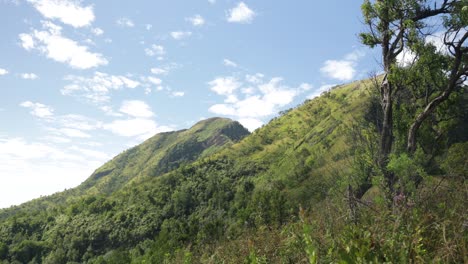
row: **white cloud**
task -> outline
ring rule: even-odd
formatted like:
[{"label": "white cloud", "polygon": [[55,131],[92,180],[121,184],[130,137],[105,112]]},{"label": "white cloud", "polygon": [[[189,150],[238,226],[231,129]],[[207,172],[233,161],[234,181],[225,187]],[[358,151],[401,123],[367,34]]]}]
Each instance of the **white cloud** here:
[{"label": "white cloud", "polygon": [[366,55],[364,51],[360,49],[357,49],[350,53],[345,56],[345,60],[352,61],[357,61]]},{"label": "white cloud", "polygon": [[31,80],[37,79],[39,76],[33,73],[24,73],[20,75],[22,77],[20,78]]},{"label": "white cloud", "polygon": [[350,61],[342,60],[328,60],[326,61],[325,61],[324,65],[320,70],[322,73],[331,78],[336,79],[343,81],[347,81],[351,80],[354,76],[355,75],[354,62]]},{"label": "white cloud", "polygon": [[171,37],[177,40],[179,40],[187,38],[191,36],[192,34],[192,32],[188,31],[175,31],[170,33]]},{"label": "white cloud", "polygon": [[238,65],[234,62],[228,59],[224,59],[223,62],[224,65],[228,67],[232,67],[236,68]]},{"label": "white cloud", "polygon": [[0,76],[5,75],[9,73],[8,70],[1,68],[0,69]]},{"label": "white cloud", "polygon": [[207,1],[211,4],[215,4],[216,2],[216,0],[209,0]]},{"label": "white cloud", "polygon": [[55,131],[65,136],[73,138],[91,138],[91,135],[80,130],[71,128],[61,128]]},{"label": "white cloud", "polygon": [[154,44],[149,48],[146,48],[145,51],[146,55],[151,56],[160,56],[165,54],[165,48],[163,46]]},{"label": "white cloud", "polygon": [[176,92],[172,92],[172,96],[177,97],[183,97],[185,94],[185,92],[181,91],[174,91]]},{"label": "white cloud", "polygon": [[162,82],[162,80],[158,78],[152,77],[151,76],[147,78],[148,82],[150,82],[152,84],[156,85],[160,85]]},{"label": "white cloud", "polygon": [[237,6],[229,10],[227,16],[227,21],[233,23],[242,23],[244,24],[251,23],[256,15],[256,13],[247,6],[244,2],[240,2]]},{"label": "white cloud", "polygon": [[151,73],[158,75],[166,75],[170,72],[167,69],[163,68],[151,68]]},{"label": "white cloud", "polygon": [[34,48],[35,44],[35,42],[33,36],[29,34],[21,33],[23,34],[19,34],[19,39],[20,37],[22,47],[28,51]]},{"label": "white cloud", "polygon": [[[448,46],[444,44],[444,40],[445,32],[437,32],[430,35],[426,36],[424,43],[433,45],[436,49],[436,51],[442,54],[446,55],[450,55],[449,53]],[[397,55],[396,59],[399,66],[403,67],[407,67],[412,65],[418,59],[416,54],[408,48],[405,47],[401,53]],[[451,35],[447,38],[451,39],[455,41],[459,41],[460,36]]]},{"label": "white cloud", "polygon": [[227,95],[231,94],[236,90],[241,87],[242,84],[235,78],[233,77],[219,77],[207,83],[210,85],[210,89],[220,95]]},{"label": "white cloud", "polygon": [[77,146],[73,146],[68,149],[78,152],[78,154],[93,158],[101,160],[108,160],[112,157],[106,153],[99,151],[83,148]]},{"label": "white cloud", "polygon": [[80,115],[74,114],[67,114],[69,115],[65,115],[56,117],[56,120],[60,127],[73,129],[85,131],[89,131],[98,129],[102,127],[102,122]]},{"label": "white cloud", "polygon": [[88,51],[88,47],[80,45],[76,42],[61,35],[61,30],[62,28],[50,22],[43,22],[44,31],[35,30],[29,34],[20,34],[19,37],[22,42],[21,46],[27,50],[35,49],[49,58],[59,62],[66,63],[73,68],[82,69],[87,69],[107,64],[109,62],[99,53],[95,53]]},{"label": "white cloud", "polygon": [[304,91],[308,91],[312,89],[313,87],[311,84],[307,83],[303,83],[299,86],[299,90],[300,89]]},{"label": "white cloud", "polygon": [[[210,89],[225,97],[224,103],[212,105],[209,109],[210,112],[221,115],[234,117],[246,126],[251,131],[264,123],[260,119],[273,115],[283,107],[291,103],[296,96],[304,91],[304,83],[297,88],[291,88],[282,84],[282,78],[276,77],[267,82],[263,82],[260,78],[251,79],[254,75],[247,75],[246,78],[247,83],[255,82],[255,87],[250,86],[246,87],[242,87],[243,83],[232,77],[219,77],[209,83]],[[239,88],[244,97],[241,99],[237,92]]]},{"label": "white cloud", "polygon": [[151,109],[149,105],[142,101],[136,100],[129,100],[123,102],[121,107],[120,107],[119,111],[128,115],[139,118],[148,118],[154,116],[154,114]]},{"label": "white cloud", "polygon": [[209,111],[217,114],[229,116],[233,116],[236,115],[236,109],[232,106],[225,104],[215,104],[209,108]]},{"label": "white cloud", "polygon": [[103,34],[105,32],[100,28],[93,28],[92,31],[93,34],[97,36],[99,36]]},{"label": "white cloud", "polygon": [[194,26],[203,26],[205,24],[205,20],[204,19],[201,15],[198,14],[196,15],[192,17],[190,17],[185,19],[189,22]]},{"label": "white cloud", "polygon": [[152,29],[153,26],[150,24],[146,24],[145,27],[147,31],[148,29],[148,31]]},{"label": "white cloud", "polygon": [[181,66],[175,63],[170,63],[165,65],[164,65],[160,67],[155,67],[150,69],[151,73],[158,75],[166,75],[170,73],[171,71],[180,67]]},{"label": "white cloud", "polygon": [[335,79],[342,81],[349,81],[353,79],[355,75],[356,71],[357,62],[366,54],[362,49],[357,49],[352,52],[348,54],[341,60],[328,60],[324,62],[324,64],[320,70],[322,74],[323,74],[330,78]]},{"label": "white cloud", "polygon": [[41,118],[49,118],[53,116],[53,113],[54,111],[52,107],[39,103],[34,103],[30,101],[25,101],[21,103],[20,106],[27,108],[28,108],[32,111],[30,113],[34,116]]},{"label": "white cloud", "polygon": [[133,89],[139,86],[141,84],[138,82],[130,79],[124,76],[116,75],[110,75],[105,73],[99,72],[95,72],[93,77],[88,78],[79,76],[75,76],[71,75],[65,77],[65,80],[72,82],[60,90],[63,95],[70,95],[80,97],[94,103],[104,103],[109,101],[110,99],[109,93],[114,90],[120,90],[126,88]]},{"label": "white cloud", "polygon": [[133,27],[135,26],[134,22],[130,19],[125,17],[121,18],[120,18],[116,21],[117,25],[121,26],[122,27]]},{"label": "white cloud", "polygon": [[264,75],[265,74],[257,73],[253,75],[248,75],[247,73],[246,77],[246,81],[253,84],[259,84],[263,82]]},{"label": "white cloud", "polygon": [[140,118],[135,118],[133,119],[128,119],[116,120],[110,123],[104,125],[104,129],[108,130],[117,135],[127,137],[136,137],[140,139],[146,139],[157,133],[169,131],[173,130],[172,128],[165,126],[158,126],[155,121],[150,119]]},{"label": "white cloud", "polygon": [[28,0],[43,16],[49,19],[57,19],[64,23],[72,26],[76,28],[79,27],[89,26],[93,22],[95,18],[92,6],[81,7],[79,1],[63,0]]},{"label": "white cloud", "polygon": [[246,128],[251,132],[252,132],[256,129],[262,126],[264,123],[260,120],[253,118],[240,118],[242,119],[238,119],[238,123],[239,122]]},{"label": "white cloud", "polygon": [[416,58],[416,54],[407,48],[404,48],[402,52],[398,54],[396,58],[398,65],[402,67],[406,67],[411,65],[415,62]]},{"label": "white cloud", "polygon": [[83,181],[99,166],[109,158],[103,155],[90,151],[76,149],[72,151],[59,148],[50,143],[34,142],[29,142],[22,138],[0,138],[0,160],[9,162],[0,162],[0,175],[9,175],[9,177],[4,177],[0,186],[0,208],[22,203],[42,195],[48,195],[52,193],[76,186]]}]

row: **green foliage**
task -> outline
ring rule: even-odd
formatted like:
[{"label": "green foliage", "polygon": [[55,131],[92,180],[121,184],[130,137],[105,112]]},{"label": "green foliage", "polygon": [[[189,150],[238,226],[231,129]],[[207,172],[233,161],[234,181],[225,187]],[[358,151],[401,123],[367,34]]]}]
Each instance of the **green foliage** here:
[{"label": "green foliage", "polygon": [[[356,209],[357,219],[350,223],[348,208],[343,195],[346,186],[351,183],[355,187],[375,176],[379,173],[375,167],[378,123],[379,117],[367,88],[371,83],[364,81],[333,88],[327,95],[304,103],[234,144],[244,130],[236,124],[223,119],[202,121],[189,130],[156,136],[143,144],[125,152],[97,170],[85,186],[0,212],[0,261],[14,262],[61,263],[290,263],[386,262],[414,262],[435,259],[451,262],[461,262],[467,235],[456,231],[463,222],[461,197],[456,196],[462,187],[439,189],[437,178],[426,170],[428,162],[432,157],[421,150],[411,156],[404,154],[392,156],[388,169],[405,179],[401,186],[412,189],[412,202],[389,208],[387,204],[378,202],[380,185],[375,184]],[[452,176],[465,172],[466,167],[460,166],[466,146],[456,144],[446,153],[436,156],[436,165]],[[419,188],[410,185],[410,178],[424,176]],[[450,255],[443,254],[445,246],[450,248]],[[113,191],[96,194],[102,188]],[[434,217],[440,225],[434,225]]]},{"label": "green foliage", "polygon": [[408,156],[408,154],[404,153],[400,155],[392,155],[388,164],[387,167],[388,170],[398,176],[399,182],[395,187],[402,192],[407,193],[413,193],[416,189],[415,183],[419,182],[427,176],[423,166],[417,162],[417,157],[423,155],[420,149],[413,158]]},{"label": "green foliage", "polygon": [[467,156],[468,150],[468,141],[463,143],[459,143],[452,145],[448,151],[446,156],[441,163],[441,166],[449,176],[462,181],[468,179],[468,160]]}]

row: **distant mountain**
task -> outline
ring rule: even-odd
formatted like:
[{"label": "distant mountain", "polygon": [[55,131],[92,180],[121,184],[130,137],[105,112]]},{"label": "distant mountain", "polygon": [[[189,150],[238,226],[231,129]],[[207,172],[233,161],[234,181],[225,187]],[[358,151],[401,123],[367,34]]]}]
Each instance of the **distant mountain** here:
[{"label": "distant mountain", "polygon": [[197,123],[189,129],[164,133],[160,133],[147,140],[141,144],[123,152],[99,168],[84,182],[76,188],[75,194],[108,194],[119,189],[126,184],[136,178],[143,177],[155,177],[175,169],[184,164],[188,164],[199,158],[207,156],[216,152],[222,148],[233,144],[248,135],[250,132],[239,123],[226,118],[211,118]]},{"label": "distant mountain", "polygon": [[36,210],[45,210],[51,207],[55,207],[74,200],[86,195],[107,195],[121,188],[129,182],[138,178],[155,177],[178,167],[183,164],[187,164],[199,158],[207,156],[235,143],[251,133],[239,123],[227,118],[215,117],[198,122],[189,129],[162,133],[157,134],[139,145],[131,148],[118,155],[96,170],[90,177],[77,187],[48,196],[42,197],[26,203],[6,209],[0,210],[0,219],[13,215],[17,212]]}]

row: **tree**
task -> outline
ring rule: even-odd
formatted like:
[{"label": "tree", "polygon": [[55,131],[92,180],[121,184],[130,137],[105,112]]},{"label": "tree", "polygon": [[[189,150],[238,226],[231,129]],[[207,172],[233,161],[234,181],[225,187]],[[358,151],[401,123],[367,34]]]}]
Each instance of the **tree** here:
[{"label": "tree", "polygon": [[366,45],[373,48],[377,46],[381,48],[381,54],[384,76],[380,85],[380,101],[383,115],[382,126],[380,133],[380,148],[378,160],[378,164],[382,170],[388,186],[392,193],[395,180],[395,175],[386,169],[393,142],[393,115],[394,97],[399,91],[400,87],[395,84],[394,74],[396,67],[398,69],[397,58],[414,38],[413,32],[422,32],[428,27],[426,23],[427,19],[451,12],[457,0],[446,0],[433,2],[425,0],[377,0],[373,2],[369,0],[365,0],[362,6],[362,11],[365,22],[369,28],[368,32],[360,34],[361,41]]},{"label": "tree", "polygon": [[[443,36],[443,41],[442,50],[447,60],[447,67],[440,66],[439,71],[449,73],[442,76],[442,82],[433,82],[429,85],[431,89],[437,91],[435,96],[427,100],[427,103],[424,108],[414,119],[409,129],[407,139],[407,151],[412,153],[416,150],[417,136],[417,132],[422,124],[434,111],[441,103],[447,100],[452,92],[458,88],[462,87],[467,79],[468,73],[468,47],[466,46],[468,37],[468,32],[466,29],[468,25],[468,0],[453,3],[452,13],[445,20],[444,25],[446,30]],[[426,63],[425,67],[430,67],[433,61],[421,60],[422,63]],[[425,54],[416,54],[420,56]],[[432,56],[430,54],[425,56]],[[424,36],[419,36],[423,38]]]}]

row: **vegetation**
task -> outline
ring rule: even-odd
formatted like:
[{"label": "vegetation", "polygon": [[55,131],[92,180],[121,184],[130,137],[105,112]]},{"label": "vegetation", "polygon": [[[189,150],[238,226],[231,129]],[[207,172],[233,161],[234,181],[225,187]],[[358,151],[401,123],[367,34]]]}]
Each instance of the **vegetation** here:
[{"label": "vegetation", "polygon": [[[372,30],[362,36],[365,43],[390,48],[384,75],[335,87],[313,100],[308,100],[296,108],[284,112],[268,124],[249,135],[238,123],[225,119],[210,119],[197,124],[189,130],[159,134],[139,146],[126,151],[101,167],[79,187],[15,207],[0,211],[0,260],[4,263],[427,263],[466,263],[468,254],[467,200],[468,102],[466,80],[467,50],[464,38],[445,38],[449,52],[441,52],[424,40],[425,18],[444,15],[438,19],[449,37],[456,32],[462,35],[467,31],[467,1],[443,1],[429,6],[426,1],[404,0],[378,1],[364,1],[363,13]],[[408,65],[397,64],[396,55],[405,48],[415,53],[415,61]]]}]

